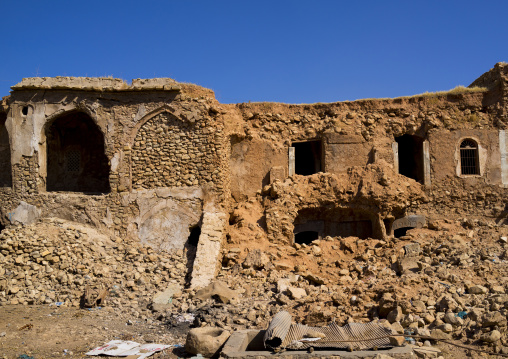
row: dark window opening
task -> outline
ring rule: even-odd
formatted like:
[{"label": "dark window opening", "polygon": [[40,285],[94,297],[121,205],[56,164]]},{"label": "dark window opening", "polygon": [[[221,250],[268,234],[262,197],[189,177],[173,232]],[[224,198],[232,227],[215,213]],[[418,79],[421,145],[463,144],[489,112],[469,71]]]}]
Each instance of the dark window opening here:
[{"label": "dark window opening", "polygon": [[11,187],[12,185],[11,155],[9,137],[5,124],[7,119],[7,113],[0,113],[0,187]]},{"label": "dark window opening", "polygon": [[292,145],[295,149],[295,174],[302,175],[311,175],[322,171],[322,146],[321,141],[310,141],[306,142],[294,143]]},{"label": "dark window opening", "polygon": [[461,141],[460,147],[461,175],[480,175],[479,167],[478,148],[478,144],[474,141],[470,139],[465,139],[467,140]]},{"label": "dark window opening", "polygon": [[398,163],[399,173],[416,181],[422,183],[424,182],[424,173],[423,138],[416,136],[406,134],[395,138],[395,140],[398,144]]},{"label": "dark window opening", "polygon": [[294,241],[297,243],[303,243],[307,244],[318,238],[323,238],[327,236],[338,237],[346,237],[353,236],[362,239],[373,238],[373,223],[368,213],[352,209],[322,208],[307,208],[299,211],[294,223]]},{"label": "dark window opening", "polygon": [[294,241],[295,243],[304,244],[310,244],[315,240],[319,239],[319,233],[315,231],[304,231],[302,232],[296,233],[294,237]]},{"label": "dark window opening", "polygon": [[102,133],[90,117],[83,113],[76,112],[57,118],[46,130],[47,150],[47,182],[46,187],[47,191],[65,191],[80,192],[92,194],[101,194],[110,192],[108,159],[105,154],[104,137]]},{"label": "dark window opening", "polygon": [[403,227],[394,230],[394,236],[395,238],[399,238],[406,235],[408,230],[413,229],[413,227]]},{"label": "dark window opening", "polygon": [[23,106],[22,109],[22,114],[23,116],[27,116],[28,115],[29,107],[27,106]]}]

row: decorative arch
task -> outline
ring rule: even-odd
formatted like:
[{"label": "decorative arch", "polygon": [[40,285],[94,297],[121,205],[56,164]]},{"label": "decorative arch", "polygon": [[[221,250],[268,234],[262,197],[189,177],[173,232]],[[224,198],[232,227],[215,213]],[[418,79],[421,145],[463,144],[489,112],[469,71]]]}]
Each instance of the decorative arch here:
[{"label": "decorative arch", "polygon": [[46,191],[61,191],[80,192],[92,194],[101,194],[110,192],[109,177],[109,166],[108,159],[105,153],[105,144],[104,135],[94,118],[84,111],[63,111],[50,116],[43,127],[43,148],[45,156]]},{"label": "decorative arch", "polygon": [[460,175],[481,175],[480,169],[479,152],[479,145],[477,141],[471,138],[465,138],[460,141],[459,149],[460,163]]}]

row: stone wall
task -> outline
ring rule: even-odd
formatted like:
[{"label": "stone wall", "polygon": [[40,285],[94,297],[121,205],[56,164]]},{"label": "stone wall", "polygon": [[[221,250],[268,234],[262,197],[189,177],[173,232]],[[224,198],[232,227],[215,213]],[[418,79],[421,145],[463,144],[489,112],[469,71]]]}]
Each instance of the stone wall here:
[{"label": "stone wall", "polygon": [[210,184],[210,185],[221,183],[222,174],[218,165],[218,153],[220,136],[215,137],[214,130],[201,125],[201,123],[190,123],[177,118],[169,113],[165,112],[155,116],[147,121],[139,130],[135,138],[132,150],[132,189],[164,187],[196,186]]}]

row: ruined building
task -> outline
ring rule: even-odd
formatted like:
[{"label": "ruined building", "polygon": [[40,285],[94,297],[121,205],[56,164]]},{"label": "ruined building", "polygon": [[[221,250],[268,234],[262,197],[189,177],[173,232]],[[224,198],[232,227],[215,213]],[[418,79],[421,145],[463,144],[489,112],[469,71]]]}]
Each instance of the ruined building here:
[{"label": "ruined building", "polygon": [[221,250],[227,243],[250,238],[236,238],[230,229],[242,221],[242,204],[257,202],[262,207],[263,217],[258,224],[269,242],[285,245],[333,236],[383,239],[387,236],[402,236],[407,228],[424,225],[427,218],[487,217],[499,222],[506,221],[508,211],[508,64],[500,63],[472,83],[470,87],[447,92],[392,99],[372,99],[347,102],[293,105],[276,103],[219,104],[211,90],[166,79],[133,80],[131,85],[113,78],[27,78],[15,86],[0,106],[0,200],[2,228],[15,223],[29,223],[40,218],[55,217],[91,225],[114,237],[134,239],[158,249],[170,251],[188,246],[198,247],[190,285],[201,286],[213,278],[220,266]]}]

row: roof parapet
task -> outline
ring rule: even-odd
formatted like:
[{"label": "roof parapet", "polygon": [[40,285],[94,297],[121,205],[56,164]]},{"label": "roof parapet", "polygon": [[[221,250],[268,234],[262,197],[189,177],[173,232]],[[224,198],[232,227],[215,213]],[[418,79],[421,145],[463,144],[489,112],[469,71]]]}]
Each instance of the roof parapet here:
[{"label": "roof parapet", "polygon": [[128,91],[181,91],[179,83],[172,79],[168,78],[138,79],[132,79],[132,86],[121,79],[100,77],[102,78],[88,77],[59,77],[39,77],[23,78],[21,82],[11,87],[13,91],[22,90],[67,90],[90,91],[105,92]]}]

